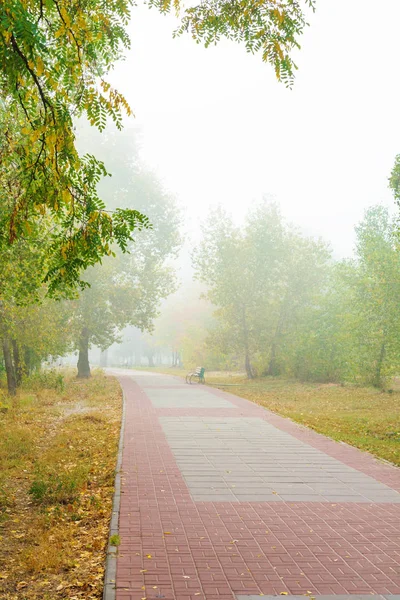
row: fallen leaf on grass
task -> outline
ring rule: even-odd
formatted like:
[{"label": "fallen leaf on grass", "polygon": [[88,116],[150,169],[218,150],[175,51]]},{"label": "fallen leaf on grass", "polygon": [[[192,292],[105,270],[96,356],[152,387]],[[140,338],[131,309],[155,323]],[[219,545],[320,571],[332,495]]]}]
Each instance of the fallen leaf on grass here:
[{"label": "fallen leaf on grass", "polygon": [[16,587],[17,589],[18,590],[22,589],[26,587],[28,587],[28,583],[24,581],[22,581],[18,583]]}]

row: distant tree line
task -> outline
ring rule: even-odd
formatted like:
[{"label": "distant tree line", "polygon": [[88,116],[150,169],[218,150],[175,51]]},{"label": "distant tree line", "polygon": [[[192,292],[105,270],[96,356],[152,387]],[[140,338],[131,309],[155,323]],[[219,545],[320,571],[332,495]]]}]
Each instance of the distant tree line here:
[{"label": "distant tree line", "polygon": [[156,328],[156,343],[181,348],[185,367],[203,365],[209,369],[224,369],[245,370],[249,379],[258,376],[283,376],[318,382],[355,382],[383,387],[400,371],[400,255],[397,222],[383,206],[375,206],[367,210],[362,221],[356,228],[356,244],[354,258],[334,261],[330,247],[323,241],[307,237],[284,221],[276,204],[263,202],[248,212],[244,226],[236,226],[229,215],[221,207],[211,213],[204,225],[202,240],[192,254],[195,275],[204,287],[202,309],[198,303],[188,302],[193,292],[183,290],[179,308],[168,302],[167,318],[163,315]]},{"label": "distant tree line", "polygon": [[98,184],[108,211],[119,205],[124,210],[133,205],[145,210],[151,221],[151,227],[136,232],[135,239],[128,243],[124,254],[117,244],[110,245],[101,263],[88,266],[80,275],[85,284],[80,291],[61,285],[56,294],[48,295],[49,285],[43,281],[49,265],[48,247],[52,242],[52,221],[45,216],[29,236],[20,238],[11,245],[0,246],[0,367],[7,381],[8,392],[13,395],[26,378],[46,360],[62,356],[73,351],[78,352],[78,377],[90,377],[89,348],[94,344],[104,350],[119,339],[125,326],[134,326],[144,331],[150,331],[161,300],[175,290],[176,284],[174,271],[167,261],[175,255],[180,245],[180,214],[174,198],[165,192],[153,173],[145,169],[138,159],[135,131],[128,128],[118,134],[109,129],[104,137],[97,133],[81,127],[79,139],[83,147],[96,146],[98,154],[106,159],[115,176]]},{"label": "distant tree line", "polygon": [[354,259],[334,261],[328,246],[322,241],[306,237],[284,221],[276,205],[265,202],[248,212],[244,228],[236,227],[229,216],[220,209],[211,214],[203,229],[203,239],[193,255],[196,276],[207,286],[207,297],[215,306],[216,323],[208,338],[208,348],[221,353],[229,364],[244,367],[249,378],[260,375],[296,377],[305,380],[328,382],[356,381],[380,387],[400,370],[400,255],[396,220],[390,217],[388,209],[378,205],[369,209],[356,229],[356,246]]}]

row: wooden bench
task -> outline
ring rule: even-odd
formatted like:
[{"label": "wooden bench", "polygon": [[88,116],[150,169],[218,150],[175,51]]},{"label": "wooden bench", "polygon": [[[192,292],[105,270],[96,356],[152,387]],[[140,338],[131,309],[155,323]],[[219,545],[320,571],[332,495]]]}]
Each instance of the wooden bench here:
[{"label": "wooden bench", "polygon": [[186,383],[192,384],[192,379],[197,377],[199,383],[205,383],[205,378],[204,376],[205,372],[205,368],[201,367],[197,367],[195,371],[186,375]]}]

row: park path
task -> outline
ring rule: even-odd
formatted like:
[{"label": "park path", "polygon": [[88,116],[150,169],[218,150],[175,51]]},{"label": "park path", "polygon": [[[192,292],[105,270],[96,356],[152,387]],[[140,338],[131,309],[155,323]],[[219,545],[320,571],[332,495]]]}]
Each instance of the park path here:
[{"label": "park path", "polygon": [[348,596],[400,599],[400,470],[344,444],[337,443],[245,400],[218,390],[199,385],[189,386],[176,377],[120,369],[110,371],[118,377],[125,395],[125,426],[123,440],[119,526],[121,541],[118,551],[115,591],[116,600],[252,600],[257,596],[309,596],[326,599],[332,596],[343,600]]}]

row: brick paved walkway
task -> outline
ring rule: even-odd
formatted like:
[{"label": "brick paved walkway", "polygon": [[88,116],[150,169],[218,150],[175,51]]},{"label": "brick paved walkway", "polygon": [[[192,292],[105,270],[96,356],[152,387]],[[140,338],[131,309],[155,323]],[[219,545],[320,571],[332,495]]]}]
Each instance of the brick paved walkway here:
[{"label": "brick paved walkway", "polygon": [[346,445],[337,443],[242,399],[221,391],[197,385],[189,386],[176,378],[155,374],[118,370],[118,377],[125,393],[126,407],[119,530],[121,538],[117,561],[116,600],[254,600],[255,596],[310,595],[323,598],[372,595],[400,600],[400,470]]}]

